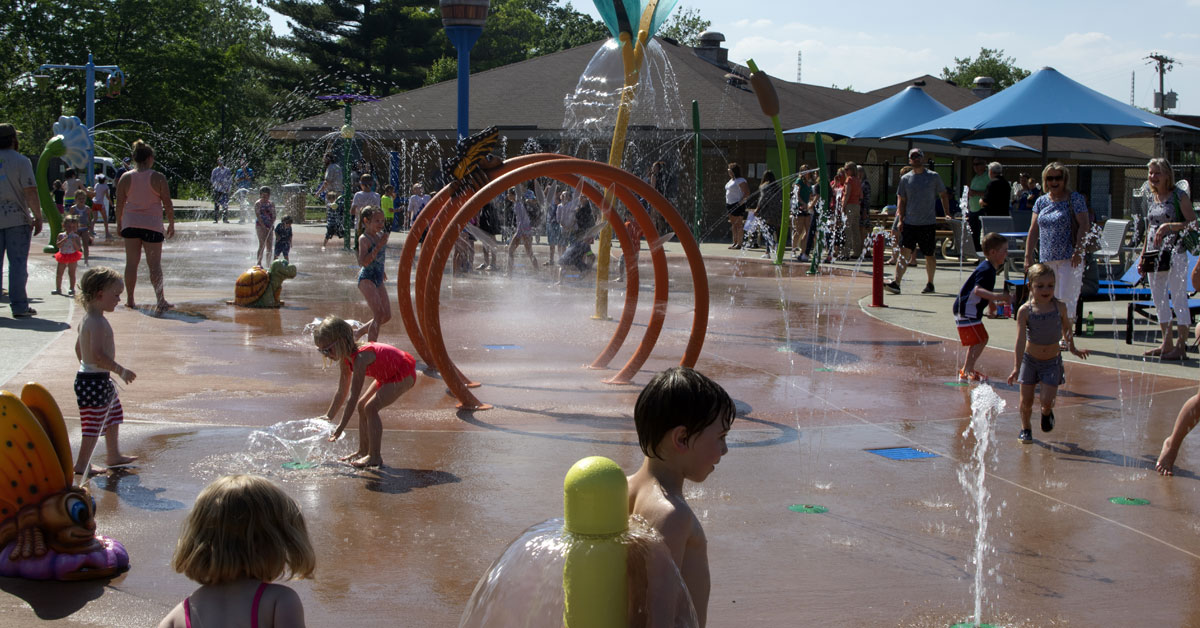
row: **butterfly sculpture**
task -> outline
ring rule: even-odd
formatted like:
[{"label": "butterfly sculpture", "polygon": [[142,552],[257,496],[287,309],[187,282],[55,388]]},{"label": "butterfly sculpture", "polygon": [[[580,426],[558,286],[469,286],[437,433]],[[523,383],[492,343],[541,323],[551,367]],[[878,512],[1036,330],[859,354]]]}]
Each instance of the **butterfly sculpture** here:
[{"label": "butterfly sculpture", "polygon": [[128,553],[118,541],[96,534],[95,503],[86,489],[72,485],[73,472],[71,449],[61,411],[50,393],[38,383],[24,385],[20,398],[8,391],[0,391],[0,576],[42,580],[77,580],[110,577],[129,569]]},{"label": "butterfly sculpture", "polygon": [[492,153],[499,144],[499,131],[497,127],[492,126],[466,138],[462,138],[457,142],[455,158],[447,161],[443,169],[446,180],[458,184],[454,195],[467,194],[480,188],[488,182],[488,176],[485,171],[499,166],[503,161]]}]

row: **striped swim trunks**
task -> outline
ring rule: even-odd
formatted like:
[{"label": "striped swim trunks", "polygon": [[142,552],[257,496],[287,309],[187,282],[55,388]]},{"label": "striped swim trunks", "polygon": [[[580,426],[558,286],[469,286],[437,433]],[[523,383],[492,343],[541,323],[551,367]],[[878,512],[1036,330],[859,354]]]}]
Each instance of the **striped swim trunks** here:
[{"label": "striped swim trunks", "polygon": [[114,385],[108,372],[77,372],[74,384],[82,427],[82,436],[87,437],[98,437],[104,434],[109,426],[123,423],[123,410]]}]

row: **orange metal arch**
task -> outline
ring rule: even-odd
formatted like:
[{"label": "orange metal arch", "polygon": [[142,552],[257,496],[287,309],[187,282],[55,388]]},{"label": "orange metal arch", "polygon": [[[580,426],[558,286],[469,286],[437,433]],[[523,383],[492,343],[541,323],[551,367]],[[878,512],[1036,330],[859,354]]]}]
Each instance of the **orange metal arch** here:
[{"label": "orange metal arch", "polygon": [[[623,384],[628,382],[648,357],[660,332],[665,319],[666,303],[669,285],[665,254],[660,250],[650,252],[655,272],[655,302],[647,329],[639,348],[625,368],[606,383]],[[495,179],[476,194],[484,199],[473,208],[463,207],[464,217],[455,217],[455,223],[465,225],[479,210],[486,201],[511,186],[541,176],[552,177],[574,187],[580,180],[573,174],[540,173],[530,176],[523,167]],[[636,296],[627,290],[626,307],[609,346],[597,360],[606,363],[622,344],[636,313]],[[624,248],[632,257],[632,243],[616,214],[603,206],[603,195],[590,185],[582,187],[582,192],[600,207],[605,218],[609,220]],[[419,312],[419,320],[426,334],[441,337],[437,297],[426,297],[418,301],[424,305]],[[623,189],[616,188],[622,201],[633,204],[630,210],[641,227],[654,238],[658,234],[651,220],[635,197]],[[451,244],[443,245],[441,240],[431,244],[427,235],[428,251],[435,251],[442,246],[447,246],[440,260],[431,260],[430,266],[418,269],[418,275],[429,268],[443,269],[457,232],[447,230],[442,234]],[[440,292],[440,273],[431,281],[419,282],[418,285],[437,285]],[[465,407],[476,407],[479,403],[473,397],[469,400],[459,399]],[[627,265],[627,274],[633,267],[631,263]]]},{"label": "orange metal arch", "polygon": [[[417,284],[420,326],[432,361],[443,373],[457,371],[445,350],[438,314],[441,275],[458,233],[491,196],[513,184],[539,177],[551,177],[566,181],[579,174],[603,185],[617,185],[618,193],[646,234],[656,233],[648,215],[626,188],[641,196],[664,217],[674,230],[684,249],[693,278],[696,304],[691,334],[681,364],[693,367],[701,350],[708,317],[708,294],[707,277],[697,245],[686,224],[665,199],[650,186],[625,171],[600,163],[557,156],[527,156],[533,165],[513,167],[522,169],[519,175],[507,174],[495,179],[474,196],[446,224],[434,219],[441,233],[433,241],[427,233],[426,242],[417,271]],[[628,381],[649,356],[665,315],[665,299],[656,299],[652,322],[658,318],[658,329],[648,330],[636,353],[612,381]],[[460,402],[460,407],[477,409],[484,407],[456,377],[448,377],[445,381]],[[663,275],[660,280],[656,267],[656,296],[661,288],[665,298],[666,286],[665,263],[662,263]],[[658,268],[659,256],[665,261],[662,251],[651,250],[651,256]],[[588,185],[589,198],[599,193]],[[609,222],[616,220],[615,213],[607,211]],[[437,214],[448,213],[443,206]]]},{"label": "orange metal arch", "polygon": [[[425,339],[415,311],[412,290],[411,278],[418,247],[425,251],[433,241],[426,232],[432,225],[435,218],[445,213],[447,203],[453,199],[454,185],[448,185],[439,190],[414,220],[399,256],[397,276],[397,305],[403,325],[415,349],[426,364],[435,367],[434,362],[427,349]],[[507,160],[497,171],[503,173],[532,162],[531,157],[542,157],[530,155]],[[425,287],[419,279],[423,275],[419,272],[416,290],[418,303]],[[421,242],[424,237],[426,244],[421,247]],[[461,199],[457,199],[456,205],[461,203]]]}]

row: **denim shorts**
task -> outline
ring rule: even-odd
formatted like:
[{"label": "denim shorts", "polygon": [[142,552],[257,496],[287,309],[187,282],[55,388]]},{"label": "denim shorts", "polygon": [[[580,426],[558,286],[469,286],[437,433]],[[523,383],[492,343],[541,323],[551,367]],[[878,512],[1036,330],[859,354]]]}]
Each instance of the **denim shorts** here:
[{"label": "denim shorts", "polygon": [[1065,380],[1063,362],[1061,354],[1047,360],[1037,360],[1027,353],[1023,356],[1018,375],[1018,381],[1023,385],[1035,385],[1040,382],[1049,386],[1060,386]]}]

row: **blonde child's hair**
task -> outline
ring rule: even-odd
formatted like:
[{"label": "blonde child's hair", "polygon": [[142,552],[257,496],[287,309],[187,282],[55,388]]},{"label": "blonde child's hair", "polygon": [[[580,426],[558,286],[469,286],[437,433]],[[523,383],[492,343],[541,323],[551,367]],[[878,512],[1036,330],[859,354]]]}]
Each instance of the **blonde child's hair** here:
[{"label": "blonde child's hair", "polygon": [[[1034,263],[1026,272],[1026,285],[1032,288],[1033,283],[1037,280],[1046,277],[1055,278],[1055,271],[1047,265],[1042,263]],[[1026,302],[1032,303],[1033,299],[1033,292],[1031,288],[1028,292]]]},{"label": "blonde child's hair", "polygon": [[67,224],[74,223],[78,226],[80,223],[80,219],[79,215],[75,213],[72,213],[63,218],[63,226],[65,227]]},{"label": "blonde child's hair", "polygon": [[116,282],[123,282],[122,274],[116,270],[105,266],[96,266],[84,272],[79,283],[80,288],[77,298],[78,302],[85,308],[89,306],[91,302],[95,300],[101,291]]},{"label": "blonde child's hair", "polygon": [[359,230],[364,232],[367,222],[376,214],[383,215],[382,209],[371,206],[362,210],[359,217]]},{"label": "blonde child's hair", "polygon": [[317,325],[313,333],[314,343],[321,347],[337,343],[341,349],[338,353],[344,355],[351,355],[357,347],[357,343],[354,337],[354,331],[348,322],[334,315],[329,315]]},{"label": "blonde child's hair", "polygon": [[269,582],[281,579],[310,578],[315,568],[315,555],[300,507],[277,484],[258,476],[239,474],[221,477],[202,490],[183,525],[172,561],[174,570],[203,585],[219,584],[247,578]]}]

